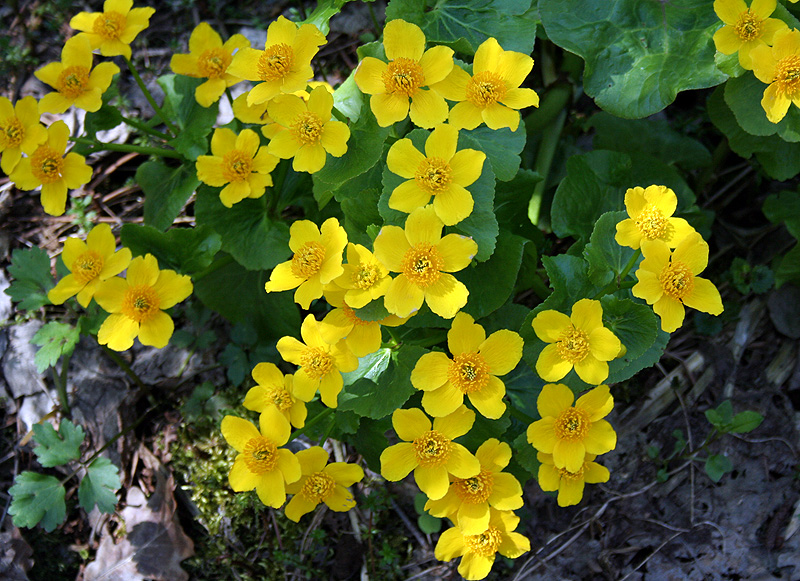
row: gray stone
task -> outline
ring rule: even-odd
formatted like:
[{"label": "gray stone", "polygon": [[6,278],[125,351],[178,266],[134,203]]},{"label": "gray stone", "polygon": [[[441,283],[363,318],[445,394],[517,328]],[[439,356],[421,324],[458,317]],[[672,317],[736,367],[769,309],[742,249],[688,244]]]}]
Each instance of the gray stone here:
[{"label": "gray stone", "polygon": [[[0,270],[0,324],[4,323],[10,319],[13,311],[11,297],[4,291],[11,285],[4,271]],[[0,351],[0,355],[2,355],[2,351]]]}]

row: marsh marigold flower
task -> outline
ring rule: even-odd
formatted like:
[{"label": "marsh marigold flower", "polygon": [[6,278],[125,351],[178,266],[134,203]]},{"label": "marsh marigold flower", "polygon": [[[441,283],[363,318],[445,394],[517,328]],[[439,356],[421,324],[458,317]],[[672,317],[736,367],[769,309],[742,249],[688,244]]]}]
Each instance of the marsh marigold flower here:
[{"label": "marsh marigold flower", "polygon": [[301,324],[301,336],[305,344],[290,336],[282,337],[277,344],[277,349],[283,359],[301,367],[294,375],[294,392],[297,397],[305,401],[310,401],[319,389],[322,402],[327,406],[333,408],[337,407],[338,396],[343,386],[342,372],[354,371],[358,366],[358,360],[351,352],[342,339],[333,345],[325,341],[320,333],[319,324],[310,313]]},{"label": "marsh marigold flower", "polygon": [[235,55],[227,72],[233,76],[258,83],[248,94],[247,101],[249,105],[264,103],[270,100],[280,93],[292,93],[306,88],[306,84],[314,76],[310,62],[325,42],[325,37],[314,24],[304,24],[299,26],[280,15],[268,28],[264,51],[246,47],[240,49]]},{"label": "marsh marigold flower", "polygon": [[545,384],[537,400],[537,406],[541,419],[532,423],[527,429],[527,441],[541,452],[552,455],[555,466],[576,473],[582,468],[587,453],[597,455],[605,453],[616,447],[616,434],[609,423],[603,419],[613,408],[613,399],[607,386],[603,385],[594,388],[580,397],[573,408],[574,394],[570,388],[562,384]]},{"label": "marsh marigold flower", "polygon": [[117,275],[128,267],[131,261],[131,252],[127,247],[116,251],[116,241],[108,224],[99,224],[90,231],[85,242],[78,237],[70,237],[65,241],[62,253],[62,260],[70,273],[62,278],[55,287],[48,292],[48,298],[54,304],[62,304],[69,298],[77,294],[78,303],[86,309],[102,282]]},{"label": "marsh marigold flower", "polygon": [[238,453],[229,474],[229,483],[234,492],[245,492],[255,489],[260,500],[267,506],[278,508],[282,506],[286,499],[286,484],[295,482],[301,478],[301,467],[299,461],[291,451],[280,447],[287,443],[291,430],[290,424],[276,408],[270,407],[261,414],[259,420],[260,431],[249,421],[233,416],[224,416],[221,425],[221,430],[225,439]]},{"label": "marsh marigold flower", "polygon": [[444,122],[448,116],[448,107],[443,97],[428,87],[443,80],[453,68],[453,50],[444,46],[435,46],[425,51],[426,38],[421,28],[411,23],[396,18],[385,25],[383,44],[388,63],[372,57],[364,57],[353,76],[361,92],[371,95],[370,106],[380,126],[385,127],[402,120],[410,113],[411,121],[419,127],[431,128]]},{"label": "marsh marigold flower", "polygon": [[243,80],[230,74],[227,70],[233,58],[234,52],[245,47],[250,48],[250,41],[241,34],[235,34],[223,43],[219,34],[206,22],[201,22],[193,31],[189,40],[189,54],[176,54],[171,57],[170,68],[174,73],[197,78],[206,78],[207,80],[196,88],[195,93],[196,100],[202,107],[209,107],[218,100],[227,88]]},{"label": "marsh marigold flower", "polygon": [[708,263],[708,245],[698,232],[687,236],[672,252],[663,241],[643,241],[642,248],[643,258],[635,274],[639,282],[631,289],[634,296],[644,299],[660,317],[662,329],[670,333],[676,330],[682,325],[685,315],[685,306],[718,316],[723,310],[720,294],[712,282],[697,275],[703,271]]},{"label": "marsh marigold flower", "polygon": [[272,119],[267,115],[267,108],[268,102],[252,105],[247,104],[248,91],[235,98],[232,105],[233,116],[240,121],[247,124],[254,124],[261,125],[273,123]]},{"label": "marsh marigold flower", "polygon": [[279,160],[268,152],[267,147],[260,147],[260,137],[252,129],[243,129],[238,135],[228,128],[216,128],[211,141],[211,155],[198,156],[196,163],[198,180],[214,187],[223,187],[219,195],[223,205],[229,208],[246,198],[258,198],[264,195],[267,186],[272,186],[273,182],[270,173],[277,165]]},{"label": "marsh marigold flower", "polygon": [[398,481],[403,479],[413,470],[416,484],[431,500],[438,500],[446,494],[449,487],[449,474],[459,478],[470,478],[479,474],[481,469],[480,462],[464,446],[452,441],[468,432],[474,423],[475,413],[463,405],[454,412],[442,418],[434,418],[433,425],[426,415],[419,409],[397,409],[392,416],[392,424],[397,435],[403,442],[388,447],[380,454],[381,473],[388,481]]},{"label": "marsh marigold flower", "polygon": [[501,48],[496,39],[490,37],[479,46],[474,56],[472,76],[458,66],[453,67],[452,71],[446,80],[432,87],[446,98],[457,103],[450,111],[449,123],[459,129],[474,129],[484,122],[491,129],[510,128],[513,132],[517,129],[520,119],[519,109],[539,105],[539,96],[531,89],[519,87],[533,68],[533,59],[528,55],[512,51],[506,51]]},{"label": "marsh marigold flower", "polygon": [[102,105],[102,95],[110,86],[113,76],[119,72],[117,65],[107,62],[99,64],[92,69],[93,56],[89,41],[80,35],[66,41],[61,53],[62,61],[50,63],[34,72],[37,78],[57,90],[47,94],[39,101],[39,112],[62,113],[72,105],[90,112],[96,112]]},{"label": "marsh marigold flower", "polygon": [[490,419],[500,418],[507,408],[504,402],[505,386],[497,376],[507,374],[515,368],[522,356],[523,340],[517,333],[509,330],[498,330],[487,338],[483,328],[468,313],[460,312],[455,315],[448,337],[448,346],[453,356],[452,360],[440,352],[426,353],[419,358],[411,374],[411,381],[414,387],[424,391],[422,404],[426,412],[433,416],[449,415],[463,403],[464,396],[468,397],[470,401],[481,414]]},{"label": "marsh marigold flower", "polygon": [[347,264],[343,264],[343,274],[334,280],[335,285],[345,290],[344,301],[350,308],[358,309],[383,296],[388,288],[392,280],[386,267],[375,258],[372,252],[360,244],[347,243]]},{"label": "marsh marigold flower", "polygon": [[622,220],[617,224],[615,239],[618,244],[636,249],[640,248],[642,240],[663,240],[673,249],[684,238],[695,230],[684,219],[672,217],[677,207],[677,197],[673,190],[665,186],[652,185],[644,189],[638,186],[627,190],[625,197],[625,206],[630,218]]},{"label": "marsh marigold flower", "polygon": [[72,18],[70,22],[70,27],[83,32],[79,35],[88,38],[92,49],[100,49],[102,56],[114,56],[121,55],[129,60],[131,56],[130,44],[138,34],[149,26],[149,20],[156,10],[150,7],[132,8],[133,4],[132,0],[105,0],[104,5],[104,11],[100,13],[81,12]]},{"label": "marsh marigold flower", "polygon": [[307,102],[297,95],[278,95],[268,105],[268,114],[275,123],[262,129],[263,134],[270,138],[269,152],[282,159],[293,158],[293,170],[314,173],[322,169],[326,160],[326,153],[338,158],[346,153],[350,130],[345,123],[331,119],[333,104],[333,95],[324,87],[316,87],[311,92]]},{"label": "marsh marigold flower", "polygon": [[54,216],[61,216],[65,210],[68,189],[75,189],[89,182],[92,176],[92,169],[86,163],[84,157],[73,152],[65,153],[70,132],[66,124],[60,120],[55,122],[46,129],[47,139],[37,147],[29,157],[20,159],[9,177],[20,190],[33,190],[41,186],[41,201],[45,212]]},{"label": "marsh marigold flower", "polygon": [[609,469],[595,462],[596,455],[587,453],[583,464],[579,470],[573,473],[563,468],[555,467],[552,455],[539,452],[537,458],[541,464],[538,471],[538,482],[542,490],[546,492],[558,492],[557,502],[560,507],[577,505],[581,501],[586,483],[592,484],[608,482],[610,476]]},{"label": "marsh marigold flower", "polygon": [[466,188],[474,183],[480,176],[486,156],[483,152],[471,149],[457,150],[458,130],[448,124],[435,128],[425,142],[425,155],[417,150],[408,138],[401,139],[393,144],[388,153],[387,164],[390,171],[408,180],[399,185],[392,191],[388,203],[390,208],[407,213],[424,206],[433,198],[433,206],[437,215],[446,226],[456,224],[470,215],[474,205],[472,195]]},{"label": "marsh marigold flower", "polygon": [[390,271],[401,273],[391,281],[384,297],[385,306],[388,311],[401,317],[406,317],[417,311],[425,301],[433,312],[445,318],[452,318],[466,304],[469,292],[466,286],[449,273],[456,272],[466,267],[478,251],[477,245],[472,238],[455,234],[441,235],[443,225],[431,205],[413,211],[406,221],[404,229],[396,226],[383,226],[374,242],[375,255]]},{"label": "marsh marigold flower", "polygon": [[621,345],[619,339],[608,329],[603,326],[602,315],[602,307],[599,301],[590,299],[582,299],[573,305],[570,317],[553,309],[539,312],[531,323],[538,338],[548,344],[541,352],[536,364],[536,371],[543,380],[551,382],[561,380],[574,368],[579,377],[585,382],[591,384],[600,384],[609,376],[608,362],[619,356]]},{"label": "marsh marigold flower", "polygon": [[788,111],[790,104],[800,105],[800,31],[796,30],[777,33],[774,38],[774,43],[772,47],[764,45],[758,46],[751,51],[754,74],[760,81],[769,85],[765,90],[761,102],[763,108],[769,121],[776,124],[781,121]]},{"label": "marsh marigold flower", "polygon": [[435,548],[435,558],[441,561],[448,561],[462,556],[458,569],[460,575],[469,581],[484,579],[490,572],[497,553],[512,559],[516,558],[530,550],[530,540],[521,534],[514,532],[520,520],[512,511],[491,510],[488,530],[476,535],[465,534],[457,527],[449,528],[441,534]]},{"label": "marsh marigold flower", "polygon": [[355,500],[347,488],[364,478],[364,470],[359,465],[340,462],[328,463],[329,454],[318,445],[295,453],[300,464],[302,476],[298,481],[287,486],[287,492],[294,495],[285,508],[285,513],[288,518],[296,522],[304,515],[314,510],[320,503],[324,503],[332,510],[338,512],[346,512],[355,506]]},{"label": "marsh marigold flower", "polygon": [[303,428],[307,414],[307,410],[304,402],[294,394],[293,375],[289,374],[285,376],[280,371],[277,366],[271,363],[262,362],[257,364],[251,374],[257,384],[248,391],[242,405],[247,409],[261,413],[268,407],[274,407],[279,410],[290,424],[297,428]]},{"label": "marsh marigold flower", "polygon": [[30,157],[36,148],[47,140],[47,132],[40,122],[40,116],[38,112],[38,104],[35,98],[30,96],[24,97],[13,106],[8,98],[0,96],[0,159],[0,168],[5,174],[10,175],[24,153]]},{"label": "marsh marigold flower", "polygon": [[769,17],[774,11],[777,5],[777,0],[753,0],[749,8],[744,0],[715,0],[714,5],[715,12],[725,25],[714,33],[713,39],[717,50],[722,53],[728,55],[738,51],[739,62],[742,67],[749,70],[753,70],[751,51],[756,47],[762,45],[772,45],[775,34],[780,31],[788,30],[787,24],[781,20]]},{"label": "marsh marigold flower", "polygon": [[328,284],[343,273],[342,254],[347,242],[346,232],[339,224],[337,218],[328,218],[319,229],[313,222],[306,220],[295,221],[291,226],[289,246],[293,253],[292,259],[276,266],[270,275],[270,279],[265,285],[266,292],[282,291],[297,288],[294,297],[295,302],[305,309],[309,308],[311,301],[321,297],[323,293],[323,286]]},{"label": "marsh marigold flower", "polygon": [[103,282],[95,292],[94,298],[103,309],[110,313],[101,326],[98,332],[98,343],[117,351],[128,350],[133,345],[133,341],[137,336],[142,344],[162,348],[167,345],[174,330],[174,324],[170,316],[164,311],[189,297],[194,289],[191,280],[187,275],[180,275],[171,270],[160,270],[156,258],[150,254],[133,258],[128,267],[125,279],[118,277],[111,278]]},{"label": "marsh marigold flower", "polygon": [[456,523],[463,535],[477,535],[486,531],[489,527],[490,515],[490,507],[499,510],[514,510],[523,507],[522,489],[517,479],[512,475],[501,471],[508,465],[511,458],[511,448],[507,443],[491,438],[482,444],[474,454],[482,466],[478,475],[465,479],[453,479],[446,495],[438,500],[428,500],[424,508],[433,516],[441,518],[448,517]]}]

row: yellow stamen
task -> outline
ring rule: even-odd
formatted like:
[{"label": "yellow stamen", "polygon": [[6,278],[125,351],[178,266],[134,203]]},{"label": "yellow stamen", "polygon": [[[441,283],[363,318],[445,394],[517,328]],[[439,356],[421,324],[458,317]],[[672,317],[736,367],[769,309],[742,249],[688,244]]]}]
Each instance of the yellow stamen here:
[{"label": "yellow stamen", "polygon": [[469,504],[479,504],[487,502],[493,488],[493,477],[492,473],[486,470],[482,470],[478,475],[467,479],[458,479],[453,482],[455,492],[462,502]]},{"label": "yellow stamen", "polygon": [[663,239],[668,232],[670,225],[668,220],[658,208],[651,204],[646,206],[635,220],[636,225],[644,237],[649,240]]},{"label": "yellow stamen", "polygon": [[762,29],[763,21],[749,10],[741,13],[737,22],[734,28],[734,30],[741,40],[746,42],[760,37],[762,33]]},{"label": "yellow stamen", "polygon": [[294,62],[294,55],[292,47],[284,43],[280,43],[268,47],[263,51],[259,59],[258,70],[261,80],[266,81],[272,81],[284,78],[289,73]]},{"label": "yellow stamen", "polygon": [[252,172],[253,158],[244,152],[239,150],[232,150],[223,156],[222,165],[222,173],[227,182],[245,182]]},{"label": "yellow stamen", "polygon": [[92,250],[88,250],[76,258],[71,267],[71,271],[75,279],[80,283],[84,284],[96,278],[100,273],[104,265],[104,260],[100,254]]},{"label": "yellow stamen", "polygon": [[46,145],[40,145],[31,157],[31,171],[35,178],[43,184],[52,183],[61,179],[63,170],[64,162],[62,155],[52,148]]},{"label": "yellow stamen", "polygon": [[775,71],[774,83],[776,84],[778,93],[782,95],[795,95],[800,89],[800,55],[790,55],[780,60],[777,65]]},{"label": "yellow stamen", "polygon": [[427,432],[413,441],[413,446],[416,454],[417,460],[422,467],[439,466],[445,463],[449,457],[452,445],[451,441],[438,431],[432,430]]},{"label": "yellow stamen", "polygon": [[101,14],[95,19],[92,30],[95,33],[108,40],[118,40],[126,28],[127,21],[127,17],[118,12],[114,11],[109,11]]},{"label": "yellow stamen", "polygon": [[141,285],[127,289],[125,293],[123,299],[121,312],[129,318],[139,323],[147,321],[160,311],[160,303],[158,295],[152,287],[148,285]]},{"label": "yellow stamen", "polygon": [[268,439],[262,436],[258,436],[249,440],[245,445],[243,452],[245,463],[250,472],[258,475],[273,471],[277,465],[277,447],[275,443]]},{"label": "yellow stamen", "polygon": [[564,360],[574,364],[581,361],[588,355],[590,350],[588,336],[585,332],[570,325],[562,333],[559,339],[556,343],[559,356]]},{"label": "yellow stamen", "polygon": [[448,379],[459,390],[464,393],[472,393],[480,390],[488,383],[489,377],[489,368],[484,359],[479,353],[462,353],[455,356],[448,369]]},{"label": "yellow stamen", "polygon": [[313,145],[320,142],[324,123],[319,116],[312,112],[302,112],[291,125],[290,130],[295,140],[302,145]]},{"label": "yellow stamen", "polygon": [[364,290],[368,289],[374,286],[379,279],[381,278],[378,266],[374,264],[364,264],[362,263],[359,269],[354,271],[352,275],[352,284],[357,288]]},{"label": "yellow stamen", "polygon": [[25,134],[24,126],[18,118],[14,117],[9,118],[4,120],[2,124],[0,124],[0,150],[16,147],[20,145],[24,138]]},{"label": "yellow stamen", "polygon": [[591,424],[589,416],[587,412],[579,408],[570,407],[562,411],[556,419],[554,425],[556,438],[560,440],[579,441],[583,440]]},{"label": "yellow stamen", "polygon": [[307,375],[313,379],[319,379],[328,374],[333,368],[335,371],[334,359],[331,355],[320,348],[314,348],[308,347],[303,353],[300,358],[301,366],[305,371]]},{"label": "yellow stamen", "polygon": [[312,241],[304,244],[294,255],[292,259],[291,269],[293,274],[298,278],[307,279],[317,273],[321,269],[325,256],[325,248],[320,243]]},{"label": "yellow stamen", "polygon": [[420,242],[415,245],[405,252],[401,265],[401,272],[406,275],[410,282],[421,288],[426,288],[436,282],[441,276],[441,271],[444,267],[444,262],[437,248],[431,244],[426,242]]},{"label": "yellow stamen", "polygon": [[294,403],[294,399],[290,393],[284,389],[280,388],[274,388],[270,389],[267,389],[264,396],[264,400],[267,405],[275,405],[280,411],[284,412],[290,409]]},{"label": "yellow stamen", "polygon": [[675,299],[680,300],[686,295],[691,293],[694,287],[694,276],[688,266],[681,262],[669,262],[662,270],[659,277],[660,283],[664,292],[668,295]]},{"label": "yellow stamen", "polygon": [[489,526],[488,530],[478,535],[470,535],[464,536],[464,542],[469,552],[485,557],[490,557],[495,555],[502,541],[502,534],[500,530],[495,527]]},{"label": "yellow stamen", "polygon": [[423,190],[434,195],[448,188],[452,180],[452,170],[449,164],[443,159],[436,157],[430,157],[421,162],[415,174],[415,180],[418,186]]},{"label": "yellow stamen", "polygon": [[506,97],[506,88],[505,83],[499,75],[493,72],[485,71],[475,75],[466,83],[466,96],[467,100],[477,107],[483,109],[496,102],[501,101]]},{"label": "yellow stamen", "polygon": [[404,57],[400,57],[389,63],[386,70],[382,73],[382,79],[387,93],[400,93],[412,98],[419,88],[425,85],[425,77],[421,66],[417,61]]},{"label": "yellow stamen", "polygon": [[220,47],[206,50],[202,53],[198,59],[198,68],[203,77],[211,79],[219,78],[224,75],[232,59],[232,55]]},{"label": "yellow stamen", "polygon": [[336,483],[332,477],[323,472],[317,472],[308,476],[300,492],[307,499],[317,503],[324,501],[332,495],[335,489]]},{"label": "yellow stamen", "polygon": [[73,66],[64,69],[57,80],[56,87],[59,92],[66,97],[74,99],[83,94],[88,89],[89,79],[89,69],[81,66]]}]

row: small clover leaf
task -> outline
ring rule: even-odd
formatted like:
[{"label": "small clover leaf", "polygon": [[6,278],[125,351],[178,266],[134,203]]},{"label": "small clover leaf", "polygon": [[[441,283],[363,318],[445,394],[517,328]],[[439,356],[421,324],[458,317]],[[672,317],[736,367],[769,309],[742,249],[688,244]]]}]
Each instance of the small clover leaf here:
[{"label": "small clover leaf", "polygon": [[44,372],[47,368],[55,366],[61,356],[71,354],[80,337],[79,329],[67,324],[55,321],[51,321],[42,326],[30,341],[34,344],[41,346],[34,358],[38,373]]},{"label": "small clover leaf", "polygon": [[14,526],[31,528],[41,521],[45,531],[50,532],[63,522],[66,516],[65,489],[59,480],[53,476],[45,475],[29,471],[24,471],[15,478],[15,484],[9,489],[12,499],[9,512],[13,517]]},{"label": "small clover leaf", "polygon": [[96,459],[90,464],[86,475],[80,483],[78,494],[80,505],[89,513],[96,504],[101,513],[113,513],[117,503],[116,491],[120,488],[121,484],[118,473],[118,469],[110,460],[101,457]]},{"label": "small clover leaf", "polygon": [[84,432],[81,426],[77,426],[65,419],[61,422],[58,432],[48,423],[38,424],[33,425],[34,439],[38,445],[33,449],[43,467],[51,467],[65,464],[80,457],[80,447],[84,438]]}]

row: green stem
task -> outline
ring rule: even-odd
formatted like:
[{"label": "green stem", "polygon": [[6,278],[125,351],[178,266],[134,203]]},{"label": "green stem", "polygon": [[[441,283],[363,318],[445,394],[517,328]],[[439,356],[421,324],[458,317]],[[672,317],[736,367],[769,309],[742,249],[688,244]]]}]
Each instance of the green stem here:
[{"label": "green stem", "polygon": [[178,128],[173,125],[158,105],[139,74],[133,65],[130,59],[125,58],[126,63],[130,71],[134,77],[137,84],[150,105],[167,127],[169,131],[173,136],[178,134]]},{"label": "green stem", "polygon": [[326,408],[309,421],[305,423],[303,427],[296,430],[290,435],[289,442],[295,439],[306,432],[325,418],[333,413],[334,409],[332,408]]},{"label": "green stem", "polygon": [[95,146],[89,153],[105,150],[110,151],[131,152],[146,155],[150,155],[180,159],[184,159],[182,155],[176,151],[153,147],[129,145],[129,144],[106,143],[88,138],[79,137],[70,139],[74,142]]},{"label": "green stem", "polygon": [[345,124],[349,123],[349,119],[340,111],[335,107],[332,107],[332,112],[335,118],[340,121],[345,123]]},{"label": "green stem", "polygon": [[281,212],[284,206],[279,204],[278,203],[279,198],[283,203],[284,195],[283,187],[287,176],[290,163],[288,160],[282,160],[277,169],[273,182],[272,191],[273,195],[268,199],[266,201],[267,206],[266,210],[269,215],[273,214],[278,207]]},{"label": "green stem", "polygon": [[122,120],[127,124],[136,129],[142,132],[166,141],[171,139],[169,135],[152,128],[140,121],[121,115]]},{"label": "green stem", "polygon": [[318,446],[323,446],[329,437],[332,430],[335,424],[335,416],[332,416],[329,423],[327,428],[324,434],[318,442]]},{"label": "green stem", "polygon": [[566,109],[562,109],[558,115],[543,133],[536,159],[534,170],[543,178],[535,186],[528,205],[528,217],[533,225],[539,226],[543,198],[548,182],[548,176],[560,139],[565,122],[567,113]]},{"label": "green stem", "polygon": [[535,422],[535,420],[523,412],[519,410],[512,405],[510,405],[509,408],[511,416],[517,419],[524,424],[529,425]]},{"label": "green stem", "polygon": [[393,348],[399,346],[402,342],[394,329],[390,327],[384,326],[383,329],[385,329],[392,339],[393,345],[390,346]]},{"label": "green stem", "polygon": [[57,374],[54,366],[52,369],[58,397],[62,412],[66,417],[70,417],[70,408],[68,400],[67,383],[68,369],[71,356],[71,352],[63,356],[61,373]]},{"label": "green stem", "polygon": [[633,286],[632,281],[625,281],[625,279],[641,255],[641,251],[639,248],[632,256],[619,276],[596,294],[593,299],[598,299],[603,296],[614,292],[623,288],[629,288]]}]

